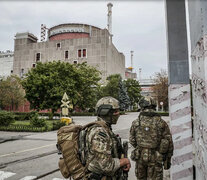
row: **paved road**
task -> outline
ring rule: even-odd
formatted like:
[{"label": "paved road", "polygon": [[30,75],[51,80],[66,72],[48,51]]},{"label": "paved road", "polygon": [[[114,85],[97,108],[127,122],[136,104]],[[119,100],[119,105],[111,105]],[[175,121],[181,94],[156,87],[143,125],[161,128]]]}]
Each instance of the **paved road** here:
[{"label": "paved road", "polygon": [[[53,172],[51,171],[58,169],[58,165],[57,165],[59,157],[56,152],[56,147],[55,145],[57,140],[56,135],[57,131],[42,133],[13,132],[5,132],[1,131],[0,142],[0,180],[27,180],[34,179],[41,175],[48,175],[39,179],[46,180],[59,180],[63,179],[59,171]],[[114,132],[120,135],[123,140],[128,140],[129,134],[129,129],[133,120],[137,118],[138,113],[127,113],[127,115],[122,115],[119,120],[117,124],[113,126]],[[75,123],[83,125],[96,119],[96,117],[87,117],[72,117]],[[129,180],[136,180],[134,173],[134,164],[132,161],[132,167],[129,173]],[[129,155],[133,147],[129,146]]]}]

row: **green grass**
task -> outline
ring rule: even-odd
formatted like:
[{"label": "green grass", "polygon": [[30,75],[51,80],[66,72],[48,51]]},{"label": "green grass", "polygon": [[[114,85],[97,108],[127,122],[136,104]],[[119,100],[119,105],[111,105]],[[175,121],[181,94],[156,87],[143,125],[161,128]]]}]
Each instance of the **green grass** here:
[{"label": "green grass", "polygon": [[[29,125],[30,123],[30,121],[28,120],[24,121],[16,121],[13,123],[11,124],[18,125]],[[54,123],[52,122],[57,122],[61,120],[46,120],[47,125],[51,125]]]},{"label": "green grass", "polygon": [[[52,130],[53,126],[53,122],[54,124],[56,121],[56,123],[60,121],[61,120],[46,120],[46,123],[49,131]],[[23,125],[28,126],[30,125],[30,121],[28,120],[24,121],[16,121],[10,125],[22,125],[25,126]]]},{"label": "green grass", "polygon": [[12,123],[12,125],[30,125],[30,121],[14,121],[16,122]]}]

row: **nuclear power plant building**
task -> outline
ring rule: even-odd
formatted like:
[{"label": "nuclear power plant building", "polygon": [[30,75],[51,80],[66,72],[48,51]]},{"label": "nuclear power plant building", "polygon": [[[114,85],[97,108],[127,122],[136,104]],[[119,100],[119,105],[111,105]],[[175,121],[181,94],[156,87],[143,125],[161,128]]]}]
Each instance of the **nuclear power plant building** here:
[{"label": "nuclear power plant building", "polygon": [[[58,60],[74,64],[86,62],[89,65],[96,67],[102,74],[102,82],[104,82],[109,75],[114,74],[121,74],[122,78],[125,79],[125,58],[123,53],[119,52],[116,48],[112,42],[112,36],[107,29],[103,29],[87,24],[70,23],[68,24],[61,24],[47,29],[47,40],[45,40],[46,35],[42,37],[40,42],[38,42],[38,38],[32,34],[28,32],[24,33],[17,33],[15,37],[14,54],[13,70],[13,74],[23,77],[26,72],[30,69],[35,67],[37,62],[41,62],[58,61]],[[46,34],[46,29],[47,28],[43,29],[42,35]]]}]

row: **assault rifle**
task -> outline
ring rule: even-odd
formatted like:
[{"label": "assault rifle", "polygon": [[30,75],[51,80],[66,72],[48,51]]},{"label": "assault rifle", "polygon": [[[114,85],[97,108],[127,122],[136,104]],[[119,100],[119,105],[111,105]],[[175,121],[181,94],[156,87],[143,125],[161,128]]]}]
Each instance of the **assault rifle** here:
[{"label": "assault rifle", "polygon": [[[128,141],[124,141],[123,144],[123,150],[124,158],[128,158]],[[128,179],[128,171],[124,171],[123,169],[123,177],[122,175],[123,178],[121,179],[126,180]]]}]

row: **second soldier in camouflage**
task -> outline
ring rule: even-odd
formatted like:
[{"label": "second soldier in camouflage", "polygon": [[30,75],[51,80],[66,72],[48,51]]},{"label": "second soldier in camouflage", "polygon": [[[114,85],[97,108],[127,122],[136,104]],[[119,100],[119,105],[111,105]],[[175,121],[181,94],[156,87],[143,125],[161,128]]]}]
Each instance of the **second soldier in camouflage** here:
[{"label": "second soldier in camouflage", "polygon": [[167,124],[155,111],[156,103],[152,98],[148,97],[144,97],[144,98],[140,100],[139,104],[141,108],[141,112],[138,119],[134,120],[130,129],[130,136],[129,140],[131,144],[135,149],[132,151],[131,158],[133,160],[136,162],[135,170],[135,174],[138,180],[163,180],[163,165],[165,169],[169,169],[171,165],[171,158],[173,154],[173,147],[172,136],[170,132],[169,128]]}]

